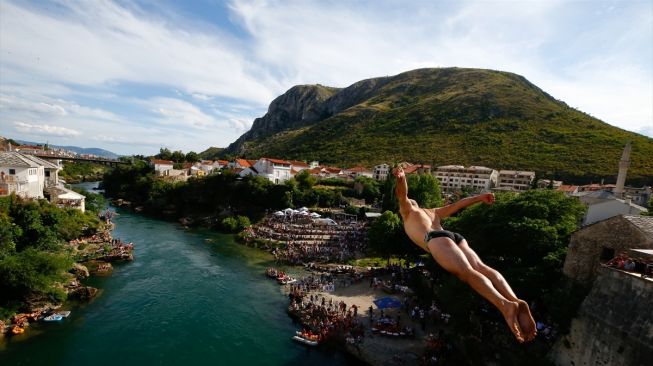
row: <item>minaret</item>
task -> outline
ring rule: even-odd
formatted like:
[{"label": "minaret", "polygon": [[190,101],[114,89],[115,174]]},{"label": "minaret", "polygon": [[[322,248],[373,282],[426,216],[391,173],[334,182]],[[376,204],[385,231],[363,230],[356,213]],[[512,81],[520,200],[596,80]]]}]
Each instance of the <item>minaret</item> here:
[{"label": "minaret", "polygon": [[623,194],[626,177],[628,168],[629,168],[630,162],[629,155],[630,157],[631,148],[630,141],[625,146],[623,152],[622,157],[619,163],[619,171],[616,186],[614,190],[614,195],[618,198],[622,198]]}]

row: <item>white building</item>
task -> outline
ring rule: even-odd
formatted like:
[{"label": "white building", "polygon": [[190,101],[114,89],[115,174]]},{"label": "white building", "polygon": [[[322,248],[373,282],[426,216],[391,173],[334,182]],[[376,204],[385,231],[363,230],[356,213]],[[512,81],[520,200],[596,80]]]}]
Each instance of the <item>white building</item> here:
[{"label": "white building", "polygon": [[241,176],[252,175],[256,175],[264,177],[272,182],[276,184],[282,183],[291,178],[291,170],[292,164],[288,161],[278,159],[266,158],[258,159],[253,166],[243,169],[240,173]]},{"label": "white building", "polygon": [[387,179],[388,175],[390,172],[390,166],[386,163],[375,166],[373,172],[373,177],[374,179],[383,181]]},{"label": "white building", "polygon": [[577,195],[582,203],[586,205],[588,209],[583,219],[582,225],[584,226],[616,216],[621,215],[639,215],[647,211],[647,209],[633,203],[628,199],[625,200],[616,198],[613,193],[605,191],[596,191],[592,192],[582,192]]},{"label": "white building", "polygon": [[373,172],[366,168],[361,166],[355,166],[357,167],[348,168],[343,170],[343,174],[348,175],[355,179],[356,178],[362,176],[370,178],[373,178]]},{"label": "white building", "polygon": [[529,171],[503,170],[499,171],[498,183],[497,187],[499,190],[518,191],[525,191],[530,189],[533,181],[535,177],[535,172]]},{"label": "white building", "polygon": [[473,166],[465,167],[461,165],[448,165],[446,166],[440,166],[436,168],[435,176],[440,182],[442,190],[449,191],[458,190],[464,188],[470,188],[476,191],[488,191],[497,185],[498,172],[493,169],[481,166]]},{"label": "white building", "polygon": [[174,162],[169,160],[151,159],[150,163],[154,168],[155,172],[159,175],[165,175],[165,172],[174,168]]},{"label": "white building", "polygon": [[45,187],[45,170],[43,164],[36,161],[41,159],[15,152],[0,152],[0,195],[8,195],[12,193],[25,198],[44,198],[43,191]]}]

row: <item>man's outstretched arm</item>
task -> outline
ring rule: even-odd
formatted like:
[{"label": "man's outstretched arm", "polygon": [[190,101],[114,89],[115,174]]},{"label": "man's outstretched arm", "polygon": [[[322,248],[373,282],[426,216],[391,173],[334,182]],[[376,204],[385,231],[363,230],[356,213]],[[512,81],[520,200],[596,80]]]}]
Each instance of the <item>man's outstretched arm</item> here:
[{"label": "man's outstretched arm", "polygon": [[393,174],[397,179],[395,193],[397,197],[399,204],[400,212],[402,216],[409,211],[412,206],[408,198],[408,189],[406,177],[402,167],[398,166],[393,170]]},{"label": "man's outstretched arm", "polygon": [[442,218],[448,217],[454,214],[460,210],[476,203],[481,202],[488,204],[494,203],[495,199],[494,195],[491,193],[487,193],[479,195],[462,199],[452,204],[436,209],[437,215]]}]

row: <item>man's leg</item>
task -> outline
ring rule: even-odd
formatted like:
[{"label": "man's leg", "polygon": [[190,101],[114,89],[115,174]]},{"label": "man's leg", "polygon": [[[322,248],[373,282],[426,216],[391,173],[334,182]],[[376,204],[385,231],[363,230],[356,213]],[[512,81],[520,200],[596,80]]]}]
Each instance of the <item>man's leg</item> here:
[{"label": "man's leg", "polygon": [[511,331],[521,343],[525,340],[518,320],[519,304],[517,301],[509,300],[496,289],[489,278],[473,268],[463,252],[450,238],[439,237],[430,240],[427,245],[432,255],[439,265],[456,276],[460,279],[468,284],[478,293],[493,304],[502,314]]},{"label": "man's leg", "polygon": [[485,264],[468,244],[466,240],[462,240],[459,247],[473,268],[487,277],[492,283],[495,288],[506,298],[512,301],[517,301],[519,305],[518,319],[525,338],[528,342],[536,336],[537,332],[536,326],[528,305],[525,301],[518,299],[514,292],[503,276],[496,270]]}]

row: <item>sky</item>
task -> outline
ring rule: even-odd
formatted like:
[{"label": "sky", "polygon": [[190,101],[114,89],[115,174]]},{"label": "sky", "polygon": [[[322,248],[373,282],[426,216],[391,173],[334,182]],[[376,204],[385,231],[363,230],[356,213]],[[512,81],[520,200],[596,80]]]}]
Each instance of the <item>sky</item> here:
[{"label": "sky", "polygon": [[363,79],[392,75],[422,67],[472,67],[517,72],[559,100],[612,125],[653,137],[653,1],[569,1],[546,0],[502,1],[382,1],[203,0],[83,1],[24,1],[0,0],[0,136],[23,140],[84,147],[99,147],[121,154],[155,155],[162,148],[200,152],[211,146],[225,147],[249,129],[254,119],[264,115],[270,102],[296,84],[317,84],[343,88]]}]

